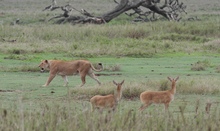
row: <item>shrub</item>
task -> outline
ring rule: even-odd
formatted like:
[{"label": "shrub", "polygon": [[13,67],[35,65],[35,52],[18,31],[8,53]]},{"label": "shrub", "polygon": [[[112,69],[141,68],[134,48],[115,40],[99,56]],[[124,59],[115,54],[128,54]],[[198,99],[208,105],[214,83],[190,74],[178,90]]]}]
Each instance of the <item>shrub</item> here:
[{"label": "shrub", "polygon": [[219,50],[220,46],[220,39],[218,39],[204,43],[204,49],[213,50]]},{"label": "shrub", "polygon": [[163,91],[168,90],[168,81],[166,80],[167,81],[163,81],[162,80],[161,85],[159,88],[160,91]]},{"label": "shrub", "polygon": [[141,89],[143,88],[137,87],[130,88],[132,87],[128,88],[124,88],[123,93],[123,97],[131,99],[132,98],[139,97],[139,95],[145,90]]},{"label": "shrub", "polygon": [[14,54],[4,57],[4,59],[8,59],[19,60],[27,60],[28,58],[28,56],[24,55],[15,55]]},{"label": "shrub", "polygon": [[11,49],[13,50],[9,51],[10,53],[19,55],[20,54],[25,54],[27,52],[25,50],[21,49]]},{"label": "shrub", "polygon": [[205,61],[199,61],[193,64],[191,68],[191,70],[196,71],[201,71],[205,70],[206,67],[210,66],[210,62],[207,60],[203,60]]},{"label": "shrub", "polygon": [[139,30],[133,29],[129,30],[124,34],[125,37],[138,39],[143,38],[149,35],[147,32],[142,29],[137,29]]},{"label": "shrub", "polygon": [[118,64],[114,65],[112,65],[104,67],[104,70],[107,71],[120,71],[121,70],[121,66]]},{"label": "shrub", "polygon": [[220,65],[216,67],[216,72],[219,73],[220,73]]},{"label": "shrub", "polygon": [[[214,77],[206,77],[204,78],[197,78],[186,81],[184,80],[178,82],[177,85],[177,92],[183,94],[218,94],[220,91],[217,83],[219,83],[218,81],[220,80],[216,79],[212,78]],[[212,79],[212,82],[210,82],[210,79]]]},{"label": "shrub", "polygon": [[[76,97],[78,98],[85,97],[87,99],[88,99],[92,96],[97,95],[106,95],[114,93],[115,88],[116,89],[114,85],[113,86],[112,82],[108,82],[110,83],[103,83],[102,86],[84,88],[78,87],[80,88],[74,88],[70,90],[70,93]],[[89,89],[89,93],[88,91]]]}]

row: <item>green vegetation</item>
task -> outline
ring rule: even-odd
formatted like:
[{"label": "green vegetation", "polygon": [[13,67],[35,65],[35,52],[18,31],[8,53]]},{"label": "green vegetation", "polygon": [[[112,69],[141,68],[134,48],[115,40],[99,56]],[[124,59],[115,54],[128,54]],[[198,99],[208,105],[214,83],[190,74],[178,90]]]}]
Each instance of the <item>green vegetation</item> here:
[{"label": "green vegetation", "polygon": [[205,70],[206,67],[210,66],[209,61],[207,60],[203,60],[205,61],[199,61],[193,64],[191,70],[199,71],[204,70]]},{"label": "green vegetation", "polygon": [[[11,130],[15,129],[20,130],[58,130],[70,130],[74,129],[81,130],[191,130],[195,129],[202,130],[218,130],[219,118],[219,110],[215,109],[213,115],[206,114],[199,111],[197,115],[194,111],[186,115],[180,115],[185,114],[188,106],[186,104],[177,108],[176,113],[163,114],[158,106],[155,110],[151,110],[148,115],[139,113],[133,110],[127,108],[131,106],[127,104],[135,104],[131,102],[129,102],[124,106],[119,107],[124,111],[116,111],[115,113],[111,114],[106,113],[100,114],[97,112],[92,113],[82,106],[83,110],[77,111],[75,109],[69,108],[69,105],[67,103],[67,107],[56,106],[52,106],[45,105],[45,107],[42,107],[42,111],[40,112],[33,110],[27,112],[23,112],[23,108],[21,107],[18,109],[21,113],[10,112],[6,110],[2,110],[2,123],[4,123],[1,129],[7,130]],[[13,116],[13,120],[9,118]],[[195,115],[189,115],[193,113]],[[201,105],[198,106],[201,107]],[[10,122],[6,121],[12,121]]]},{"label": "green vegetation", "polygon": [[[220,35],[219,31],[220,25],[217,18],[211,21],[185,22],[184,23],[168,22],[145,23],[136,25],[131,24],[121,25],[87,25],[83,26],[61,25],[48,25],[44,26],[34,25],[30,27],[18,26],[11,26],[5,25],[0,28],[0,34],[3,38],[0,50],[3,53],[21,54],[40,53],[64,53],[68,56],[81,57],[86,57],[109,56],[117,56],[140,57],[152,57],[158,54],[182,52],[189,54],[196,52],[205,53],[219,53],[219,39],[217,39]],[[16,40],[16,42],[6,42],[11,40]]]},{"label": "green vegetation", "polygon": [[[47,1],[35,1],[21,0],[16,2],[11,0],[2,0],[0,6],[0,79],[1,83],[0,90],[0,130],[72,130],[76,129],[81,131],[88,130],[174,130],[182,131],[189,130],[218,130],[220,117],[219,112],[220,91],[219,87],[220,69],[219,55],[220,51],[220,17],[218,8],[219,0],[206,1],[202,0],[198,2],[198,0],[186,1],[189,6],[188,15],[184,17],[182,21],[178,22],[163,21],[143,23],[133,23],[129,22],[130,18],[125,15],[120,16],[116,19],[105,25],[73,25],[69,24],[61,25],[57,25],[46,21],[57,12],[43,12],[41,11],[45,6],[51,4]],[[44,59],[60,59],[64,60],[81,59],[87,59],[95,65],[99,62],[103,63],[104,67],[104,71],[96,73],[102,85],[98,86],[96,82],[87,76],[87,82],[84,87],[78,87],[81,83],[79,76],[68,77],[69,83],[69,87],[63,87],[63,79],[58,75],[51,83],[49,87],[42,87],[48,76],[48,72],[40,73],[38,67],[39,62]],[[171,85],[166,76],[176,77],[180,76],[177,86],[177,92],[174,100],[170,105],[168,113],[165,114],[163,105],[152,105],[142,112],[137,111],[141,104],[139,98],[140,93],[147,90],[152,90],[157,91],[170,89]],[[109,94],[114,92],[114,87],[112,80],[118,81],[125,80],[123,87],[123,97],[114,113],[106,111],[101,113],[97,111],[92,113],[90,109],[89,99],[93,96],[98,94],[103,95]],[[94,11],[95,14],[100,14],[110,7],[114,8],[115,4],[106,4],[106,1],[97,1],[99,5],[83,0],[79,2],[75,2],[76,7],[92,9],[101,8]],[[188,21],[186,17],[196,16],[201,20]],[[19,17],[21,23],[13,25],[12,22]]]}]

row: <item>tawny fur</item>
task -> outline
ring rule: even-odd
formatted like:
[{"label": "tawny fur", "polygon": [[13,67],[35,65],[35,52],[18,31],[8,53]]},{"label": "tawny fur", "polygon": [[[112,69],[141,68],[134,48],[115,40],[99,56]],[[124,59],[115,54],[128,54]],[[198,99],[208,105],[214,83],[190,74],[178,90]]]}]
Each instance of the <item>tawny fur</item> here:
[{"label": "tawny fur", "polygon": [[122,84],[124,83],[124,79],[121,83],[116,83],[114,80],[113,82],[117,87],[116,93],[115,94],[111,94],[104,96],[98,95],[94,96],[90,99],[91,109],[93,111],[97,108],[99,108],[101,110],[105,108],[109,108],[110,109],[115,110],[116,107],[118,103],[121,98],[122,94]]},{"label": "tawny fur", "polygon": [[176,92],[176,81],[180,78],[178,77],[175,79],[171,79],[169,76],[168,79],[169,80],[172,82],[171,88],[172,87],[170,90],[164,91],[146,91],[141,93],[140,95],[140,99],[143,104],[143,105],[138,109],[142,111],[143,110],[149,106],[153,103],[160,104],[164,104],[165,108],[165,110],[167,110],[171,101],[174,100],[174,95]]},{"label": "tawny fur", "polygon": [[67,76],[69,76],[74,75],[79,73],[82,82],[81,86],[83,86],[86,82],[85,78],[86,76],[87,75],[94,79],[94,80],[98,82],[98,84],[101,84],[99,80],[98,80],[93,72],[93,70],[99,72],[100,70],[101,72],[103,68],[102,65],[100,62],[99,64],[102,68],[99,70],[95,69],[91,63],[89,61],[85,60],[64,61],[60,60],[44,60],[39,64],[39,68],[40,68],[42,72],[46,70],[50,70],[49,75],[47,82],[42,86],[48,86],[53,79],[56,75],[60,75],[63,78],[64,82],[64,86],[66,86],[68,85],[68,81]]}]

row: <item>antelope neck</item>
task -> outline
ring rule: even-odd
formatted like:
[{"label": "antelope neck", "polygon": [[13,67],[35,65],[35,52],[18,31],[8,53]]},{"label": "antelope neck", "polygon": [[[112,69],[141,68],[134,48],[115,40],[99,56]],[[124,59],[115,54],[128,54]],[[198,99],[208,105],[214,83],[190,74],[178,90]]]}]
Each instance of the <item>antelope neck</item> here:
[{"label": "antelope neck", "polygon": [[172,82],[172,86],[171,93],[174,94],[175,94],[176,90],[176,87],[175,82]]},{"label": "antelope neck", "polygon": [[121,90],[117,89],[116,95],[115,96],[115,100],[118,101],[120,100],[121,94]]}]

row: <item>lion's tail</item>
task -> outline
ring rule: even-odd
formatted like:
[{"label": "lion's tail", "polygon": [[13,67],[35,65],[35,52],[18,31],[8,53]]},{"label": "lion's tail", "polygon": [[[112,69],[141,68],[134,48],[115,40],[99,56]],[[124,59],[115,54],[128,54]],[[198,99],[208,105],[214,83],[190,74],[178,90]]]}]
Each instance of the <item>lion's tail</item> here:
[{"label": "lion's tail", "polygon": [[101,66],[101,69],[96,69],[91,63],[91,67],[94,71],[99,72],[100,72],[104,70],[102,63],[98,63],[99,66]]}]

